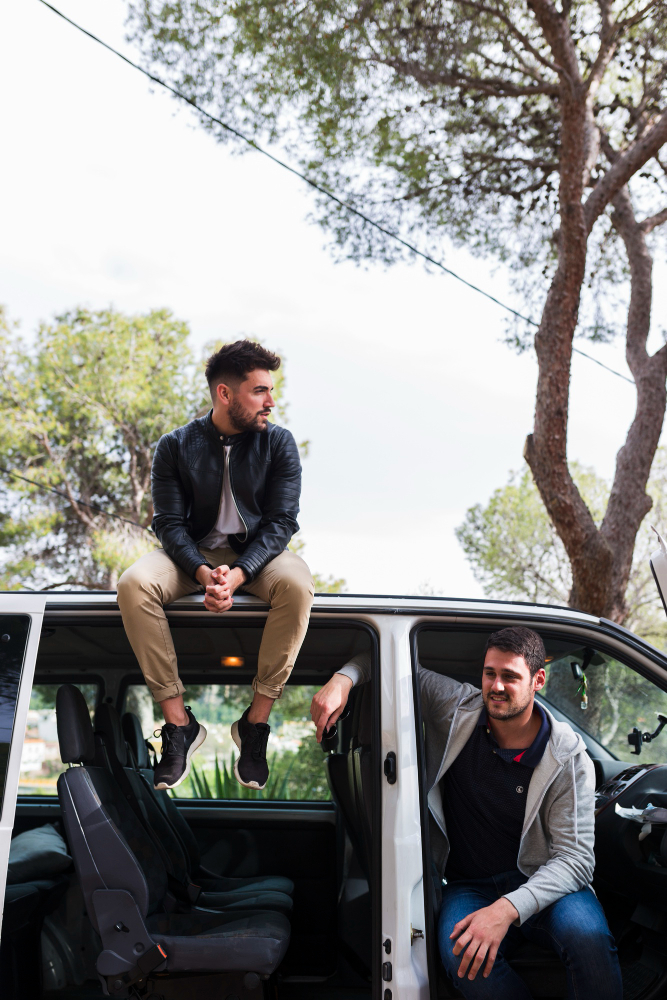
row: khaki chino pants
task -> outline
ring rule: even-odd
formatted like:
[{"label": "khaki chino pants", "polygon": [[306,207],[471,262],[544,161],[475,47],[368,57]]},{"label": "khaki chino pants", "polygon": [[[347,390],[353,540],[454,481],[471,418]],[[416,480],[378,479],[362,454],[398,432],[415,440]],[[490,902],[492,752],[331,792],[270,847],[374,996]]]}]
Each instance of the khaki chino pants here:
[{"label": "khaki chino pants", "polygon": [[[183,694],[185,689],[179,677],[176,653],[165,613],[164,606],[190,593],[203,592],[203,588],[183,571],[161,548],[142,557],[123,573],[118,583],[118,601],[127,635],[153,697],[158,702]],[[266,565],[256,578],[242,588],[270,605],[259,652],[257,673],[252,683],[253,690],[271,698],[279,698],[292,670],[305,635],[314,594],[313,581],[306,563],[293,552],[284,551]],[[200,549],[203,556],[214,568],[234,561],[237,555],[230,547],[213,550]]]}]

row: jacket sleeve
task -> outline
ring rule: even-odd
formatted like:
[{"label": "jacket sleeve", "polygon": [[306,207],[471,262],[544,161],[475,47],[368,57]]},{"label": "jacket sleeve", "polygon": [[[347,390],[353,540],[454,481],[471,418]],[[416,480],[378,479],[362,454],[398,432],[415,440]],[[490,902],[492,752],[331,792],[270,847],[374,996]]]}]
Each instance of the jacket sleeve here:
[{"label": "jacket sleeve", "polygon": [[186,529],[186,502],[184,488],[178,472],[177,463],[171,447],[169,436],[165,435],[159,440],[154,454],[151,473],[151,489],[154,512],[152,527],[164,550],[170,558],[194,580],[199,565],[210,565],[202,555]]},{"label": "jacket sleeve", "polygon": [[[453,679],[430,670],[419,665],[422,718],[427,728],[449,725],[457,705],[470,686],[462,684]],[[337,672],[349,677],[355,686],[370,681],[371,663],[370,654],[362,653],[355,657]]]},{"label": "jacket sleeve", "polygon": [[231,565],[242,568],[249,582],[255,578],[268,562],[285,550],[292,537],[299,529],[297,519],[301,488],[301,465],[297,445],[291,433],[284,428],[281,433],[271,457],[271,471],[264,498],[262,516],[257,533],[245,550]]},{"label": "jacket sleeve", "polygon": [[529,918],[564,896],[588,886],[592,879],[594,867],[594,830],[595,780],[594,765],[585,752],[581,752],[566,762],[544,820],[550,841],[550,856],[520,888],[506,895],[515,907],[519,916],[515,924],[520,925]]}]

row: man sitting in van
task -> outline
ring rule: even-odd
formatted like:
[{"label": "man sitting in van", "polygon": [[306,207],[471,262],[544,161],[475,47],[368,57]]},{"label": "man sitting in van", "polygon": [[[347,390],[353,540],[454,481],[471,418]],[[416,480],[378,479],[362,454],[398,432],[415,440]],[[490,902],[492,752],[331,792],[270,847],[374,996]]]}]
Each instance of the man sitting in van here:
[{"label": "man sitting in van", "polygon": [[177,659],[163,606],[191,592],[205,592],[204,607],[214,614],[224,613],[233,606],[233,595],[240,587],[270,605],[259,653],[252,703],[232,728],[232,736],[241,753],[233,768],[238,782],[247,787],[263,789],[268,779],[266,748],[270,728],[267,722],[275,699],[280,697],[304,638],[314,595],[312,577],[304,561],[286,548],[296,530],[301,484],[301,466],[297,447],[291,432],[268,422],[274,404],[271,373],[281,365],[278,357],[255,342],[242,340],[225,346],[209,358],[205,370],[213,405],[207,415],[160,437],[154,454],[151,481],[154,515],[152,526],[163,548],[143,556],[121,576],[118,585],[118,600],[127,634],[148,685],[164,716],[161,759],[155,770],[156,788],[175,788],[188,776],[192,754],[203,742],[207,734],[183,699],[185,689],[179,677]]},{"label": "man sitting in van", "polygon": [[[421,704],[425,730],[426,779],[430,817],[430,839],[434,868],[443,887],[438,924],[439,949],[445,969],[465,997],[499,1000],[532,1000],[527,987],[505,959],[523,938],[556,952],[567,969],[568,998],[622,1000],[622,982],[615,946],[603,910],[590,886],[594,865],[594,768],[581,737],[534,699],[546,681],[544,644],[532,629],[518,626],[500,630],[489,637],[483,664],[481,689],[420,667]],[[351,687],[370,679],[370,657],[360,655],[340,670],[314,697],[311,709],[318,740],[344,709]]]}]

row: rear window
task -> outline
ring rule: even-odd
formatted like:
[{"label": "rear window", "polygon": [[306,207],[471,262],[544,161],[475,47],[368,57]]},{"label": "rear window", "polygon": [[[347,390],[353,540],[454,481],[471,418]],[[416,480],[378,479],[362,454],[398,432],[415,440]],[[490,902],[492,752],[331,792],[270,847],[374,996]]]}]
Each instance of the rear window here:
[{"label": "rear window", "polygon": [[[18,793],[25,795],[57,795],[57,777],[68,767],[61,762],[58,742],[55,706],[56,693],[60,685],[51,683],[47,684],[35,683],[32,689],[20,766],[20,773]],[[76,684],[85,697],[92,720],[98,699],[100,688],[99,682]]]},{"label": "rear window", "polygon": [[[206,727],[208,735],[204,744],[194,757],[190,777],[173,792],[174,797],[204,799],[264,799],[324,801],[330,798],[324,765],[325,755],[315,738],[315,728],[310,717],[310,703],[320,685],[288,684],[272,711],[270,721],[271,730],[267,751],[270,774],[266,788],[261,791],[242,787],[233,775],[233,764],[238,752],[231,737],[230,728],[248,706],[250,693],[247,685],[227,684],[188,684],[186,698],[198,721]],[[145,685],[130,685],[127,690],[124,710],[134,711],[141,720],[142,730],[159,755],[161,744],[159,729],[163,722],[160,711]]]}]

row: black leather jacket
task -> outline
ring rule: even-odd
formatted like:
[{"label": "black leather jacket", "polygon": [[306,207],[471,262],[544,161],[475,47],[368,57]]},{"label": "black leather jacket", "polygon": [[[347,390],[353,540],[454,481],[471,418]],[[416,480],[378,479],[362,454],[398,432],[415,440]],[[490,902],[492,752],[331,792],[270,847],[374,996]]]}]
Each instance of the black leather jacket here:
[{"label": "black leather jacket", "polygon": [[218,515],[223,481],[225,444],[232,445],[228,463],[231,491],[241,518],[247,527],[247,534],[229,536],[229,544],[238,555],[233,565],[242,568],[251,581],[264,566],[286,548],[292,536],[299,528],[297,521],[301,484],[301,466],[296,442],[288,430],[270,423],[264,432],[246,432],[226,438],[215,428],[210,410],[206,415],[161,437],[154,453],[151,478],[154,513],[152,527],[166,553],[194,580],[198,566],[207,563],[196,545],[214,528]]}]

